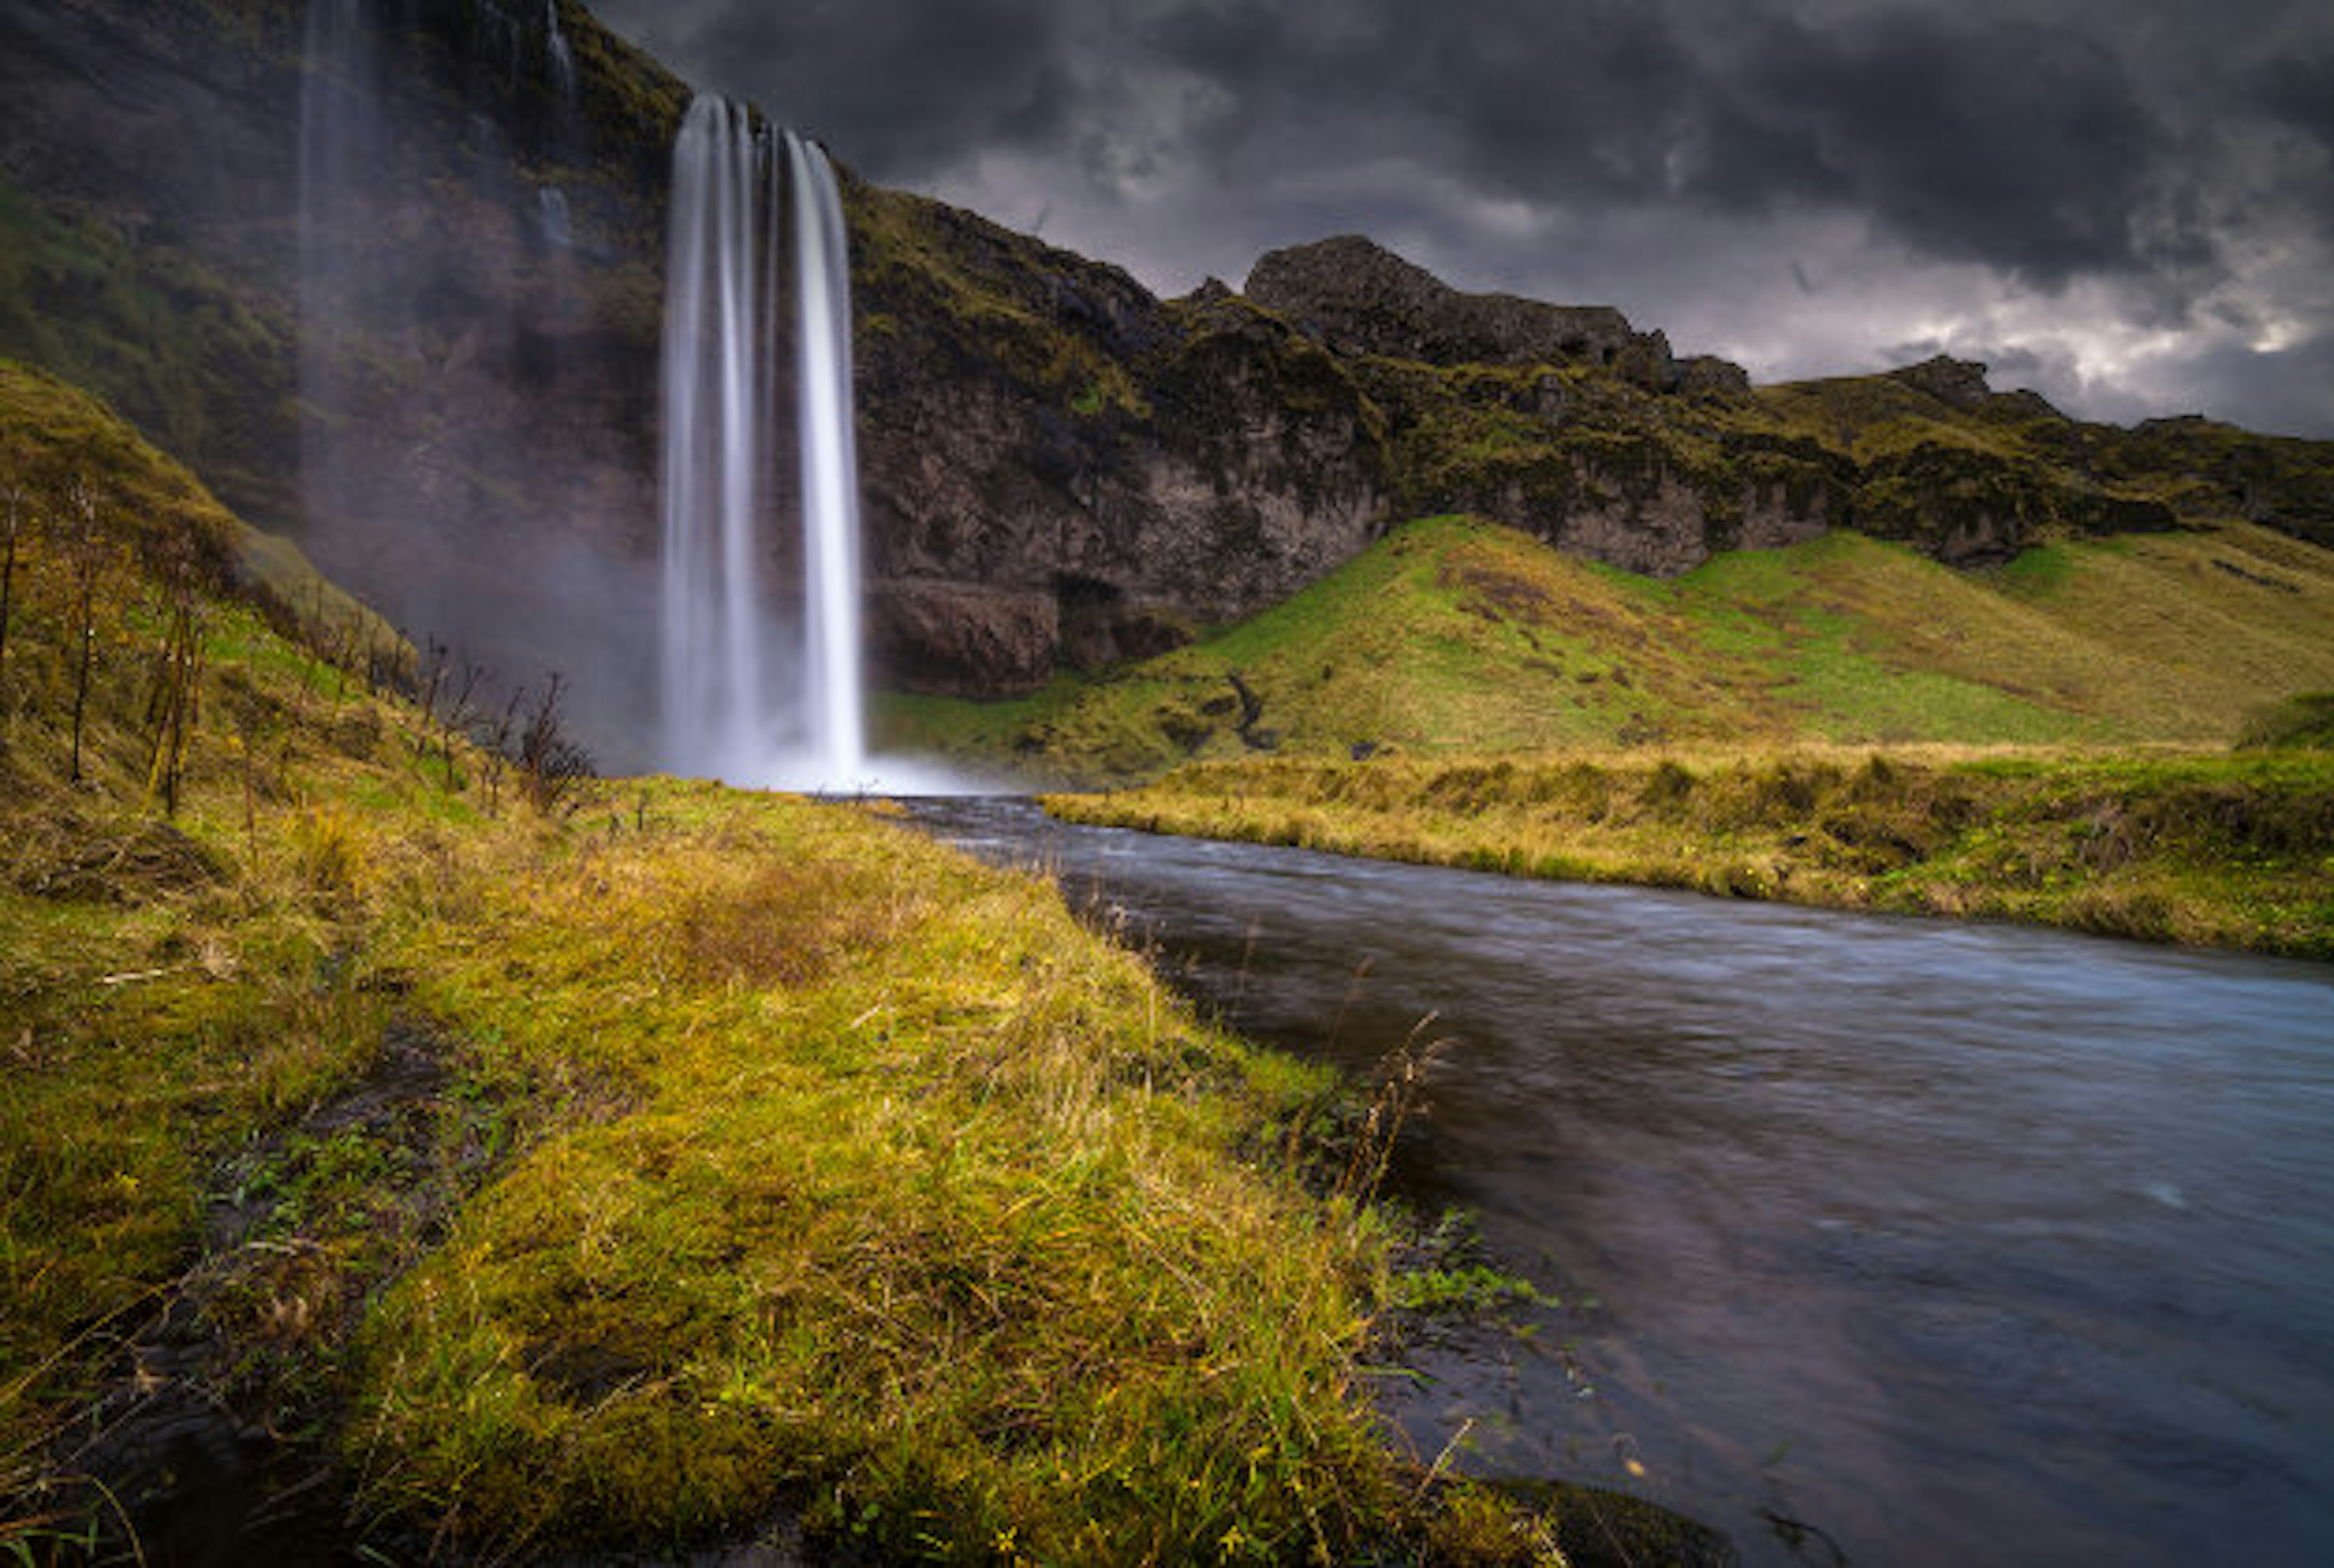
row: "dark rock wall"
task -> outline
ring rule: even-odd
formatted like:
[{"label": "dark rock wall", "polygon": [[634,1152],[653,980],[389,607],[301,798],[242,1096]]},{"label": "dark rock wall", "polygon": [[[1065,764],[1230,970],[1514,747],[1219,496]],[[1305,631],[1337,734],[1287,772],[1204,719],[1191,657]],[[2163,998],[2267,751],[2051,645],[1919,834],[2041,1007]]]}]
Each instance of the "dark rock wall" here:
[{"label": "dark rock wall", "polygon": [[1032,688],[1062,664],[1089,667],[1173,647],[1202,624],[1236,619],[1275,602],[1364,548],[1385,525],[1383,460],[1366,399],[1327,354],[1278,321],[1241,305],[1162,303],[1121,272],[1009,234],[969,214],[855,184],[850,195],[855,231],[862,452],[876,659],[895,679],[928,688],[975,692]]}]

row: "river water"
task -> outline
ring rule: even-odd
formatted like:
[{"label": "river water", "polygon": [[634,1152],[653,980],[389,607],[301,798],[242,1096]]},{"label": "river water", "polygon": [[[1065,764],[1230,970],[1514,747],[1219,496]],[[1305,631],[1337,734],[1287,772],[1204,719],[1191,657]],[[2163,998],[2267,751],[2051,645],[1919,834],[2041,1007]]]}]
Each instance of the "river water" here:
[{"label": "river water", "polygon": [[1750,1563],[2334,1563],[2334,967],[2164,948],[2016,927],[1910,920],[1372,862],[1294,851],[1059,826],[1021,801],[919,803],[928,830],[990,858],[1052,869],[1070,899],[1154,947],[1169,977],[1240,1031],[1363,1073],[1407,1038],[1444,1041],[1430,1076],[1431,1114],[1395,1171],[1400,1192],[1428,1213],[1462,1206],[1496,1256],[1563,1303],[1527,1311],[1524,1335],[1477,1333],[1423,1351],[1423,1384],[1389,1382],[1387,1406],[1425,1457],[1463,1434],[1456,1459],[1474,1474],[1556,1477],[1635,1492],[1728,1531]]}]

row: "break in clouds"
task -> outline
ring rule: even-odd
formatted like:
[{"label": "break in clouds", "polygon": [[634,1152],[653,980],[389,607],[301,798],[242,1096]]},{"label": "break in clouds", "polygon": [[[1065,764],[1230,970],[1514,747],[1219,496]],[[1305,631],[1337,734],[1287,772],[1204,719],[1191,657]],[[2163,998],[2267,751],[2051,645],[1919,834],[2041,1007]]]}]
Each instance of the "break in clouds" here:
[{"label": "break in clouds", "polygon": [[1618,306],[1685,351],[1724,353],[1764,379],[1871,370],[1941,351],[1992,362],[1997,385],[2032,385],[2074,413],[2117,420],[2197,409],[2266,430],[2334,437],[2334,14],[2309,3],[1930,0],[595,0],[594,10],[696,82],[750,98],[879,181],[930,193],[1130,270],[1171,294],[1216,274],[1237,284],[1262,249],[1347,231],[1366,232],[1461,285]]}]

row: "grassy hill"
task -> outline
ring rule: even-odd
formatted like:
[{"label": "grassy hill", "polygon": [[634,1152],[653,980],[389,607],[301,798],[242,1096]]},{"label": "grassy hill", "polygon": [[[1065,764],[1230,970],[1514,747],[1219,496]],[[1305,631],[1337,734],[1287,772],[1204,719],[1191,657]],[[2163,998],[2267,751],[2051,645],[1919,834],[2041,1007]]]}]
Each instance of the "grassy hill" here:
[{"label": "grassy hill", "polygon": [[1592,1500],[1538,1515],[1409,1465],[1388,1449],[1358,1363],[1397,1291],[1389,1227],[1321,1138],[1336,1086],[1194,1019],[1131,956],[1082,929],[1043,880],[986,870],[865,809],[576,773],[540,688],[505,727],[467,707],[361,613],[257,585],[245,562],[282,559],[95,402],[46,378],[0,369],[0,480],[7,523],[0,669],[0,1557],[536,1555],[620,1546],[645,1556],[809,1540],[869,1560],[1545,1561],[1567,1528],[1609,1533],[1626,1505]]},{"label": "grassy hill", "polygon": [[2255,714],[2296,693],[2334,687],[2334,552],[2246,522],[2045,544],[1991,571],[1956,571],[1903,546],[1842,531],[1786,550],[1731,552],[1674,581],[1641,577],[1573,559],[1512,530],[1453,516],[1404,525],[1347,566],[1271,611],[1178,651],[1006,704],[898,700],[884,716],[894,735],[944,749],[1016,755],[1032,768],[1065,777],[1138,776],[1190,759],[1394,749],[1418,752],[1721,743],[2229,744]]},{"label": "grassy hill", "polygon": [[1445,516],[1412,524],[1282,606],[1178,651],[1010,704],[900,703],[891,721],[931,744],[1018,753],[1026,767],[1072,782],[1151,780],[1141,789],[1050,803],[1068,818],[1556,877],[1642,882],[1833,905],[2030,919],[2125,935],[2322,956],[2334,952],[2334,770],[2321,751],[2334,677],[2334,551],[2238,520],[2166,532],[2060,540],[1989,570],[1954,570],[1907,547],[1843,531],[1782,550],[1731,552],[1667,581],[1577,561],[1509,528]]}]

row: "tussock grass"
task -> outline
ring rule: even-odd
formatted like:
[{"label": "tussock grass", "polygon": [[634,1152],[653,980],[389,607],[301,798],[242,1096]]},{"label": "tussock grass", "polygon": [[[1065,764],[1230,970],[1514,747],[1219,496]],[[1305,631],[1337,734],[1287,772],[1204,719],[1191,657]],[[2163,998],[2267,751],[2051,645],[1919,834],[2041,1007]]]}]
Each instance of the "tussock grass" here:
[{"label": "tussock grass", "polygon": [[[149,1392],[126,1378],[129,1345],[195,1335],[192,1402],[278,1432],[352,1482],[356,1542],[512,1559],[549,1552],[679,1549],[796,1526],[874,1558],[1064,1562],[1549,1560],[1552,1525],[1489,1493],[1424,1477],[1390,1450],[1357,1369],[1390,1284],[1386,1223],[1352,1191],[1321,1198],[1299,1178],[1330,1081],[1200,1024],[1130,955],[1078,927],[1044,880],[986,869],[866,810],[660,780],[581,783],[550,802],[494,788],[495,765],[367,676],[372,661],[328,623],[290,638],[200,539],[222,537],[204,497],[173,520],[105,491],[85,539],[61,526],[75,471],[36,467],[0,674],[0,1552],[130,1544],[101,1483],[107,1425]],[[160,688],[188,717],[169,790],[156,787]]]},{"label": "tussock grass", "polygon": [[[1129,955],[1096,945],[1045,885],[972,867],[892,826],[782,802],[731,802],[714,844],[678,826],[592,844],[545,881],[509,887],[410,950],[420,1003],[461,1026],[497,1068],[527,1077],[589,1073],[622,1082],[612,1114],[551,1136],[458,1218],[447,1246],[382,1300],[360,1345],[362,1423],[351,1440],[378,1496],[442,1512],[456,1532],[502,1546],[546,1532],[680,1536],[796,1505],[815,1525],[897,1553],[1100,1562],[1345,1554],[1394,1498],[1381,1441],[1351,1379],[1382,1261],[1369,1219],[1241,1159],[1322,1092],[1318,1079],[1196,1024]],[[652,822],[696,813],[707,792],[657,784],[645,796]]]},{"label": "tussock grass", "polygon": [[1049,798],[1048,809],[1069,820],[1326,849],[1341,852],[1571,880],[1641,883],[1832,906],[2021,919],[2133,937],[2319,957],[2334,956],[2334,767],[2316,753],[2071,752],[1972,748],[1778,750],[1579,754],[1472,759],[1279,760],[1192,765],[1140,790]]}]

